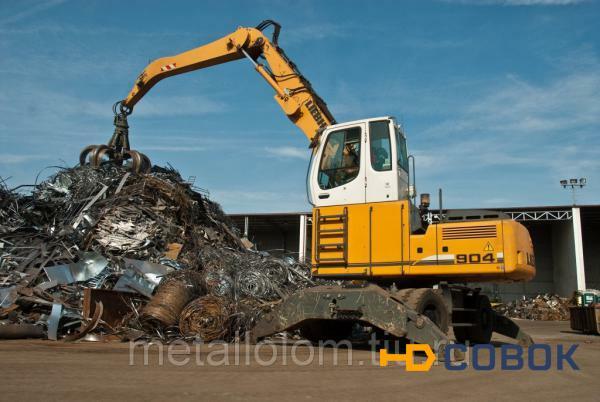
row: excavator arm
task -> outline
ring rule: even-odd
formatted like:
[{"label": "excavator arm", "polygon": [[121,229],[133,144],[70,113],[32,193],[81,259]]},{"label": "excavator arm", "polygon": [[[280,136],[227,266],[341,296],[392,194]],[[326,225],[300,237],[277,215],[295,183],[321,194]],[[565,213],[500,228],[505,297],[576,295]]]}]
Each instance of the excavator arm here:
[{"label": "excavator arm", "polygon": [[[289,60],[277,42],[280,29],[280,25],[272,21],[265,21],[255,28],[240,27],[233,33],[213,42],[173,56],[158,59],[150,63],[138,77],[132,90],[122,102],[123,109],[130,112],[146,93],[158,82],[169,77],[225,63],[246,57],[252,61],[255,69],[275,91],[275,99],[292,122],[311,140],[315,137],[322,128],[334,123],[334,119],[323,100],[316,94],[310,83],[298,70],[294,63]],[[274,26],[273,39],[269,40],[261,31],[270,25]],[[258,61],[262,57],[268,66],[261,65]]]},{"label": "excavator arm", "polygon": [[[153,61],[143,70],[126,98],[115,105],[115,133],[107,146],[87,146],[80,157],[81,164],[86,163],[87,155],[92,165],[101,164],[103,155],[120,162],[130,157],[136,162],[136,155],[129,148],[127,116],[133,112],[135,106],[152,87],[165,78],[245,58],[251,61],[255,69],[272,88],[275,92],[274,98],[291,121],[301,130],[313,145],[317,143],[321,130],[336,122],[326,104],[317,94],[308,80],[303,76],[295,65],[278,45],[278,38],[281,25],[268,19],[254,28],[240,27],[234,32],[213,42],[176,55],[162,58]],[[137,158],[145,166],[135,170],[142,170],[149,167],[149,160],[141,153]],[[271,40],[264,35],[263,30],[270,26],[274,27],[273,35]],[[267,65],[262,64],[263,59]]]}]

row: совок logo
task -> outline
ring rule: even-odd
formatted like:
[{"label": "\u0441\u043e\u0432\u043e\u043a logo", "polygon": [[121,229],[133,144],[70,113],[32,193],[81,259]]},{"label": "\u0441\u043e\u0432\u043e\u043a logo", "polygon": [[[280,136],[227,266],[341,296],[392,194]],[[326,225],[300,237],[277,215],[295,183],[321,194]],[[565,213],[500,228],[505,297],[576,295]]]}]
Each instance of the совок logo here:
[{"label": "\u0441\u043e\u0432\u043e\u043a logo", "polygon": [[[551,369],[554,362],[556,370],[562,370],[568,365],[573,370],[580,370],[574,360],[573,356],[579,344],[572,344],[565,351],[565,345],[557,344],[554,352],[550,344],[537,344],[530,345],[525,353],[523,346],[510,344],[501,345],[499,358],[501,370],[520,370],[524,368],[526,363],[529,369],[535,371],[546,371]],[[486,371],[493,370],[496,366],[496,348],[491,344],[479,344],[475,345],[469,350],[465,344],[448,344],[444,352],[444,365],[447,370],[456,371],[465,370],[471,361],[473,369],[480,371]],[[406,371],[429,371],[437,359],[430,345],[426,344],[407,344],[405,354],[388,353],[386,349],[379,349],[379,360],[381,368],[387,366],[389,362],[405,362]],[[451,357],[454,350],[458,350],[464,353],[467,359],[459,362],[452,362]],[[426,358],[423,362],[415,363],[415,352],[423,352]]]}]

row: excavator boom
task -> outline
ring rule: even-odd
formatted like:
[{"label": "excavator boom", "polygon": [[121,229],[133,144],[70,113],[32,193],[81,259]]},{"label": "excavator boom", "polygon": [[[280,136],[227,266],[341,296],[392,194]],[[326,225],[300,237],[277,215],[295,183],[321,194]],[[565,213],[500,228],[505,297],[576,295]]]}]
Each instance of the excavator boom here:
[{"label": "excavator boom", "polygon": [[[124,111],[129,113],[148,91],[162,79],[248,57],[251,60],[256,70],[275,91],[275,99],[292,122],[312,141],[323,128],[336,122],[323,100],[316,94],[310,83],[299,71],[293,62],[289,60],[277,43],[280,27],[275,21],[266,21],[254,28],[240,27],[235,32],[213,42],[179,54],[158,59],[150,63],[138,77],[133,88],[121,104]],[[273,39],[269,40],[261,31],[270,25],[274,26]],[[257,61],[262,58],[267,62],[266,67]]]},{"label": "excavator boom", "polygon": [[[88,161],[93,166],[99,166],[107,156],[109,160],[119,164],[128,159],[132,159],[132,170],[137,171],[147,171],[151,165],[150,160],[143,154],[129,149],[127,116],[131,114],[135,106],[152,87],[165,78],[225,63],[246,57],[251,61],[255,69],[275,91],[274,98],[288,117],[306,136],[314,147],[317,143],[320,135],[326,127],[336,123],[326,104],[317,94],[308,80],[301,74],[296,66],[285,54],[277,42],[281,26],[274,21],[266,20],[254,28],[240,27],[234,32],[213,42],[179,54],[155,60],[148,65],[137,78],[133,87],[125,99],[116,103],[114,107],[115,117],[115,132],[107,145],[90,145],[82,150],[79,163],[84,164]],[[274,29],[271,41],[263,34],[263,30],[272,25]],[[261,64],[261,60],[265,61],[266,65]]]}]

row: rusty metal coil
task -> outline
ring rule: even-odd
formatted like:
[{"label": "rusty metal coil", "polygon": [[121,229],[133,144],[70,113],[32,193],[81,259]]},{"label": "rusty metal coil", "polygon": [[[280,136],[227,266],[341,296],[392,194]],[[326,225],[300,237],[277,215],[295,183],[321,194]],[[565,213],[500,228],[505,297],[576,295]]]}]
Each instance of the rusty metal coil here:
[{"label": "rusty metal coil", "polygon": [[180,317],[179,324],[181,333],[186,336],[199,336],[203,341],[208,342],[219,339],[223,339],[227,337],[230,331],[229,324],[231,312],[229,304],[226,299],[208,295],[196,299],[189,303],[182,312]]},{"label": "rusty metal coil", "polygon": [[147,305],[143,309],[140,315],[140,320],[145,328],[161,328],[176,325],[181,312],[194,296],[194,290],[192,285],[188,281],[173,280],[169,280],[160,285],[155,294]]}]

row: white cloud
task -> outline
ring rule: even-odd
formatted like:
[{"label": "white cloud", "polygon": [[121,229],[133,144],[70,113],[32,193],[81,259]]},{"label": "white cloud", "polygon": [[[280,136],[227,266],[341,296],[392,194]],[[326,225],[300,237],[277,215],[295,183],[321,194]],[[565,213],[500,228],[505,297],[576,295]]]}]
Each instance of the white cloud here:
[{"label": "white cloud", "polygon": [[36,160],[53,159],[47,155],[23,154],[0,154],[0,165],[5,164],[3,165],[10,164],[19,164],[32,161],[32,160]]},{"label": "white cloud", "polygon": [[85,115],[97,117],[108,117],[112,116],[112,112],[111,107],[113,102],[105,101],[107,102],[92,101],[63,93],[49,90],[42,88],[36,88],[26,84],[11,88],[6,88],[0,95],[0,112],[7,113],[13,118],[22,114],[28,120],[41,120],[52,117],[65,118],[77,115]]},{"label": "white cloud", "polygon": [[488,94],[479,99],[471,100],[464,104],[458,115],[430,128],[428,134],[446,135],[468,131],[480,132],[484,137],[502,133],[512,139],[533,135],[546,135],[557,132],[569,132],[581,134],[600,123],[600,76],[595,69],[575,71],[568,75],[562,76],[545,85],[531,83],[513,76],[509,76],[494,88],[490,89]]},{"label": "white cloud", "polygon": [[[421,189],[441,186],[448,190],[448,204],[459,206],[476,205],[478,201],[489,206],[541,203],[560,203],[565,202],[557,182],[564,177],[587,177],[590,183],[596,182],[600,176],[600,94],[600,62],[595,55],[588,53],[581,64],[570,62],[568,70],[559,65],[544,81],[536,81],[515,76],[507,76],[498,80],[479,83],[474,89],[477,96],[450,95],[453,105],[439,123],[423,128],[413,140],[419,145],[411,151],[416,155],[417,179]],[[597,202],[598,191],[591,184],[581,197],[590,203]]]},{"label": "white cloud", "polygon": [[267,155],[282,158],[295,158],[304,160],[309,159],[310,155],[310,151],[308,148],[304,148],[288,146],[282,146],[278,147],[265,147],[264,149],[267,153]]},{"label": "white cloud", "polygon": [[[90,133],[106,132],[101,138],[109,137],[112,130],[112,108],[113,100],[97,101],[42,88],[37,88],[19,84],[18,88],[8,88],[0,93],[0,113],[4,116],[0,124],[0,130],[8,132],[24,132],[31,136],[39,135],[46,132],[45,138],[51,136],[70,136],[75,135],[92,137]],[[226,106],[216,101],[199,96],[185,97],[154,96],[143,100],[135,107],[134,117],[175,117],[221,113],[227,110]]]},{"label": "white cloud", "polygon": [[126,36],[129,38],[160,38],[168,36],[197,38],[203,34],[202,32],[178,31],[134,31],[117,27],[88,25],[84,26],[68,25],[64,23],[46,22],[42,22],[29,26],[18,25],[6,27],[0,26],[0,33],[7,35],[26,35],[49,34],[57,34],[85,36],[100,36],[115,35]]},{"label": "white cloud", "polygon": [[0,19],[0,26],[13,23],[18,22],[28,17],[65,3],[66,0],[51,0],[47,1],[40,2],[29,8],[28,8],[10,16]]},{"label": "white cloud", "polygon": [[337,24],[323,22],[319,24],[309,24],[301,26],[295,26],[285,27],[285,31],[281,34],[285,36],[284,44],[294,44],[309,41],[336,38],[341,38],[349,36],[351,34],[345,26]]},{"label": "white cloud", "polygon": [[[482,200],[489,199],[488,205],[493,205],[508,194],[512,194],[511,204],[517,204],[562,202],[562,193],[555,188],[561,176],[588,177],[590,183],[598,181],[600,170],[600,62],[591,48],[584,48],[548,62],[554,67],[540,77],[531,78],[518,75],[469,79],[449,77],[445,85],[432,87],[425,86],[416,91],[393,82],[387,84],[394,89],[386,92],[385,88],[371,88],[357,96],[345,84],[338,84],[335,102],[330,102],[336,115],[348,120],[361,116],[379,114],[394,105],[407,114],[406,126],[410,152],[416,156],[416,170],[418,189],[425,191],[441,187],[449,191],[445,200],[452,206],[476,206]],[[590,184],[587,189],[587,202],[597,202],[598,191]]]}]

